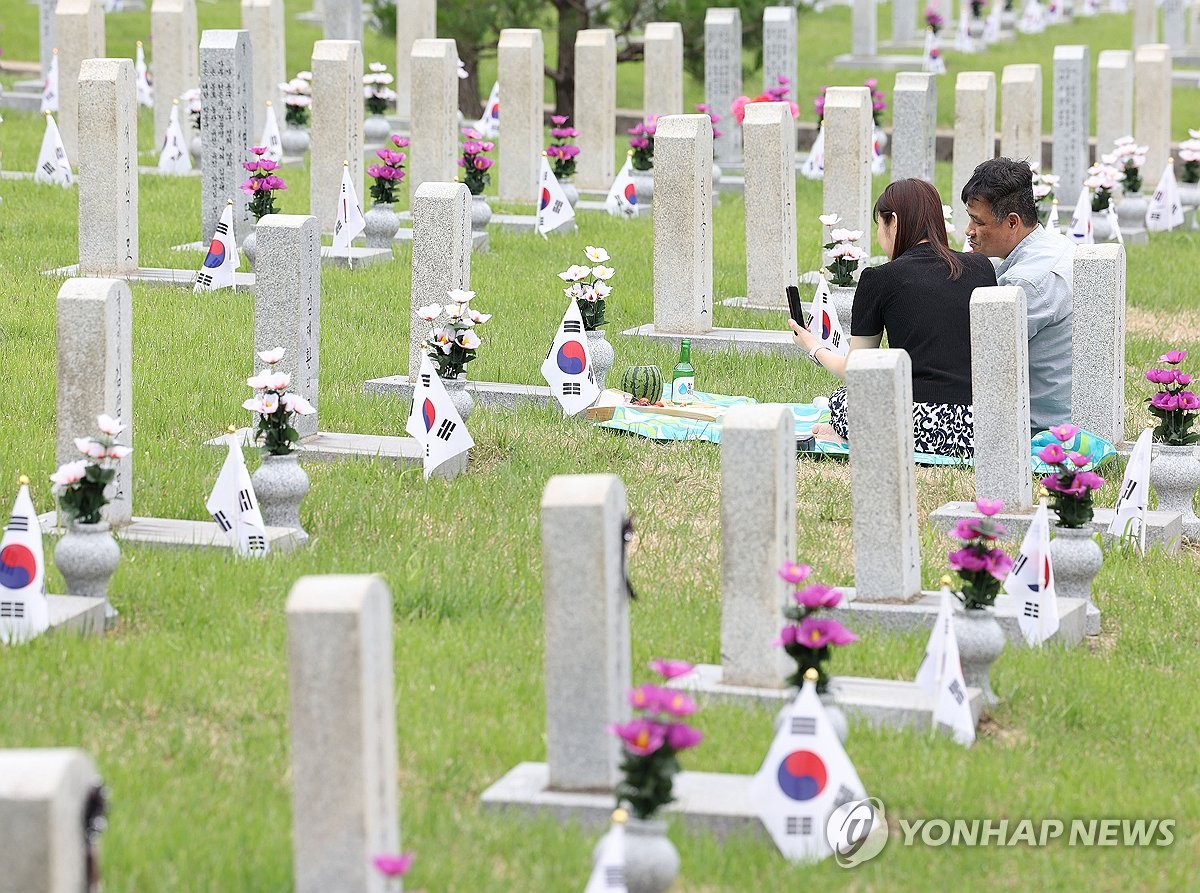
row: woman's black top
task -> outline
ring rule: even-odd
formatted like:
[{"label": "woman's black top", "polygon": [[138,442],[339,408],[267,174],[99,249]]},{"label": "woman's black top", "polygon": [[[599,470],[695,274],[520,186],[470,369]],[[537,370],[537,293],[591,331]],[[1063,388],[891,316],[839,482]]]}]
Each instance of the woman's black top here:
[{"label": "woman's black top", "polygon": [[956,253],[964,269],[958,280],[950,280],[948,264],[926,243],[920,243],[888,263],[862,271],[853,302],[851,333],[855,335],[874,335],[886,330],[889,347],[905,349],[911,358],[913,399],[917,403],[972,404],[970,324],[969,304],[973,289],[998,285],[994,268],[989,258],[973,253]]}]

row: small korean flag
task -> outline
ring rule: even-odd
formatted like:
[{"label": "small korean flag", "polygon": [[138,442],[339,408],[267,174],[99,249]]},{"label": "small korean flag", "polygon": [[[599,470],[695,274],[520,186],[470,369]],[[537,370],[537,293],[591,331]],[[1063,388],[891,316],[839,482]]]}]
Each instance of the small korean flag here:
[{"label": "small korean flag", "polygon": [[821,124],[812,147],[801,168],[802,175],[813,180],[823,179],[824,169],[824,128]]},{"label": "small korean flag", "polygon": [[537,218],[537,230],[545,238],[548,233],[575,220],[575,212],[543,153],[541,164],[539,207]]},{"label": "small korean flag", "polygon": [[584,893],[627,893],[625,878],[625,860],[624,823],[616,818],[614,813],[614,820],[610,829],[601,840],[598,847],[598,856]]},{"label": "small korean flag", "polygon": [[167,130],[162,150],[159,157],[158,168],[161,172],[176,174],[186,173],[192,170],[192,162],[190,153],[184,142],[184,137],[179,118],[178,100],[174,100],[172,107]]},{"label": "small korean flag", "polygon": [[1148,504],[1149,474],[1151,459],[1153,429],[1147,428],[1141,433],[1132,450],[1119,491],[1113,518],[1108,529],[1109,533],[1120,538],[1133,537],[1139,544],[1140,552],[1145,553],[1145,516]]},{"label": "small korean flag", "polygon": [[46,128],[37,161],[34,178],[35,182],[59,185],[65,188],[71,186],[74,181],[71,169],[59,131],[52,114],[46,113]]},{"label": "small korean flag", "polygon": [[949,588],[943,585],[938,614],[915,680],[915,684],[935,699],[934,724],[949,726],[957,743],[969,746],[975,741],[975,726],[962,669],[957,642],[953,626],[953,613]]},{"label": "small korean flag", "polygon": [[352,240],[365,230],[365,222],[354,185],[350,175],[348,163],[345,163],[340,188],[332,245],[335,254],[348,254]]},{"label": "small korean flag", "polygon": [[427,355],[423,355],[410,413],[406,425],[406,431],[424,446],[424,476],[427,480],[437,468],[451,459],[467,452],[475,444]]},{"label": "small korean flag", "polygon": [[846,357],[849,352],[848,339],[841,328],[839,318],[831,300],[831,295],[828,284],[823,276],[819,276],[812,306],[812,318],[808,329],[821,340],[822,344],[840,356]]},{"label": "small korean flag", "polygon": [[45,565],[41,528],[24,478],[23,477],[9,521],[0,540],[0,643],[10,644],[25,641],[38,635],[49,627],[48,606],[45,594]]},{"label": "small korean flag", "polygon": [[1182,225],[1184,221],[1184,217],[1176,179],[1173,170],[1173,162],[1169,160],[1150,201],[1145,220],[1146,230],[1153,232],[1168,231]]},{"label": "small korean flag", "polygon": [[793,861],[820,861],[833,853],[825,830],[831,814],[841,805],[866,798],[866,793],[854,767],[842,746],[816,693],[815,670],[795,700],[782,714],[782,723],[760,768],[751,781],[748,790],[750,804],[783,855]]},{"label": "small korean flag", "polygon": [[1040,646],[1058,631],[1060,623],[1050,550],[1050,540],[1047,508],[1044,502],[1038,507],[1023,540],[1020,551],[1004,584],[1004,589],[1015,601],[1018,607],[1018,624],[1029,646]]},{"label": "small korean flag", "polygon": [[549,385],[551,391],[562,407],[565,415],[574,416],[586,410],[598,399],[600,391],[595,382],[590,363],[590,356],[581,313],[575,299],[570,299],[550,351],[541,367],[541,372]]},{"label": "small korean flag", "polygon": [[225,207],[218,223],[202,266],[197,275],[193,291],[197,293],[225,288],[235,288],[235,272],[240,265],[240,257],[233,228],[232,200]]},{"label": "small korean flag", "polygon": [[41,113],[57,112],[59,103],[58,83],[59,79],[58,51],[55,47],[43,88],[40,107]]},{"label": "small korean flag", "polygon": [[259,145],[267,148],[264,158],[281,163],[283,155],[281,137],[276,115],[272,103],[268,100],[263,131]]},{"label": "small korean flag", "polygon": [[1094,244],[1094,238],[1092,216],[1092,203],[1091,190],[1085,185],[1081,190],[1077,203],[1073,213],[1068,234],[1076,244]]},{"label": "small korean flag", "polygon": [[136,45],[135,75],[136,97],[139,105],[147,107],[153,107],[153,94],[142,42],[138,41]]},{"label": "small korean flag", "polygon": [[499,84],[494,83],[484,108],[482,117],[477,123],[476,127],[484,136],[491,137],[497,136],[499,132],[500,105],[499,100]]},{"label": "small korean flag", "polygon": [[613,216],[636,217],[639,213],[639,209],[635,183],[632,176],[632,160],[631,155],[627,155],[626,159],[618,173],[607,195],[605,203],[607,212]]},{"label": "small korean flag", "polygon": [[244,556],[259,556],[267,554],[269,549],[265,526],[239,443],[230,442],[226,458],[213,490],[206,503],[206,508],[239,555]]}]

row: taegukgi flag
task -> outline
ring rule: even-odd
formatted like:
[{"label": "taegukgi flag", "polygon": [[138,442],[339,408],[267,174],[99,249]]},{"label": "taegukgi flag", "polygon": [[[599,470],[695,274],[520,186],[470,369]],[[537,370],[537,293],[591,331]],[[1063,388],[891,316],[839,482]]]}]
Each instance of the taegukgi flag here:
[{"label": "taegukgi flag", "polygon": [[265,526],[240,446],[231,440],[226,458],[214,487],[206,503],[206,508],[240,556],[266,555],[269,549]]},{"label": "taegukgi flag", "polygon": [[136,47],[135,76],[136,97],[139,105],[153,107],[153,93],[144,54],[142,42],[138,41]]},{"label": "taegukgi flag", "polygon": [[1149,475],[1151,461],[1153,429],[1147,428],[1142,431],[1131,452],[1119,490],[1113,518],[1108,529],[1109,533],[1120,538],[1133,537],[1143,553],[1145,542],[1145,517],[1148,505]]},{"label": "taegukgi flag", "polygon": [[942,587],[939,607],[934,626],[915,680],[917,685],[935,699],[934,724],[949,726],[957,743],[969,746],[975,741],[975,724],[962,671],[958,647],[953,625],[953,613],[949,588]]},{"label": "taegukgi flag", "polygon": [[267,100],[266,114],[262,136],[259,145],[268,149],[263,157],[276,162],[282,162],[283,151],[280,132],[273,104]]},{"label": "taegukgi flag", "polygon": [[849,351],[849,340],[845,335],[841,327],[837,312],[832,303],[830,289],[824,276],[818,274],[818,281],[812,304],[812,318],[809,325],[809,330],[820,339],[823,345],[842,357],[847,356]]},{"label": "taegukgi flag", "polygon": [[0,643],[13,644],[32,638],[49,628],[48,607],[45,592],[45,565],[41,528],[26,484],[23,478],[9,520],[0,542]]},{"label": "taegukgi flag", "polygon": [[922,69],[923,71],[940,75],[946,73],[945,61],[941,54],[939,39],[931,27],[926,32],[923,54]]},{"label": "taegukgi flag", "polygon": [[1068,234],[1076,244],[1094,244],[1094,239],[1092,213],[1092,201],[1091,190],[1086,186],[1082,186],[1072,217]]},{"label": "taegukgi flag", "polygon": [[541,160],[539,206],[537,217],[537,228],[539,233],[546,237],[548,233],[574,220],[575,212],[562,188],[549,165],[546,155],[543,153]]},{"label": "taegukgi flag", "polygon": [[58,49],[54,48],[46,78],[44,82],[40,106],[40,112],[45,113],[59,111],[59,80]]},{"label": "taegukgi flag", "polygon": [[1049,521],[1046,505],[1042,502],[1035,513],[1023,540],[1019,553],[1004,583],[1004,589],[1018,603],[1018,623],[1026,642],[1031,646],[1041,645],[1058,631],[1060,623],[1050,549]]},{"label": "taegukgi flag", "polygon": [[598,857],[584,893],[627,893],[625,878],[625,861],[624,822],[614,821],[610,829],[601,840],[598,849]]},{"label": "taegukgi flag", "polygon": [[476,125],[476,129],[481,132],[484,136],[491,137],[497,136],[499,132],[500,105],[499,100],[499,85],[496,81],[491,89],[488,99],[484,106],[483,114]]},{"label": "taegukgi flag", "polygon": [[805,681],[796,699],[784,710],[780,727],[759,770],[751,780],[748,790],[749,802],[782,854],[792,861],[820,861],[833,853],[826,832],[829,816],[842,804],[866,798],[865,790],[817,695],[815,680]]},{"label": "taegukgi flag", "polygon": [[240,265],[240,256],[233,227],[232,201],[229,201],[221,215],[202,266],[197,275],[193,291],[196,293],[224,288],[235,288],[235,272]]},{"label": "taegukgi flag", "polygon": [[475,444],[427,354],[423,355],[417,382],[414,390],[412,406],[406,425],[406,432],[424,446],[424,476],[427,480],[437,468],[449,460],[467,452]]},{"label": "taegukgi flag", "polygon": [[823,179],[824,169],[824,128],[821,124],[811,149],[801,167],[801,174],[810,180]]},{"label": "taegukgi flag", "polygon": [[179,118],[179,111],[178,100],[173,100],[168,126],[158,164],[158,169],[166,173],[180,174],[189,172],[193,168],[189,150],[184,141],[184,137]]},{"label": "taegukgi flag", "polygon": [[606,197],[606,210],[610,215],[615,216],[636,217],[639,213],[639,208],[635,182],[632,176],[632,156],[630,151],[618,173]]},{"label": "taegukgi flag", "polygon": [[35,182],[59,185],[65,188],[71,186],[74,181],[72,172],[58,128],[52,115],[46,113],[46,128],[37,161],[34,178]]},{"label": "taegukgi flag", "polygon": [[365,230],[365,222],[347,162],[344,166],[337,208],[337,214],[332,242],[333,252],[338,253],[348,253],[352,240]]},{"label": "taegukgi flag", "polygon": [[1173,170],[1173,163],[1169,160],[1150,201],[1145,220],[1146,230],[1154,232],[1168,231],[1182,225],[1184,221],[1184,217],[1176,179]]},{"label": "taegukgi flag", "polygon": [[572,416],[584,411],[596,401],[600,393],[590,366],[590,355],[581,313],[575,299],[571,297],[550,350],[541,367],[541,372],[550,387],[551,392],[561,405],[565,415]]}]

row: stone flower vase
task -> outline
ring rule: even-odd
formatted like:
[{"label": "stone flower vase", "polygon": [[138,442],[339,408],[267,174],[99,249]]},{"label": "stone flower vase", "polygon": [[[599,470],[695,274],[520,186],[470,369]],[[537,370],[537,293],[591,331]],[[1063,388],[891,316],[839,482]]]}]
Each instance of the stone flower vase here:
[{"label": "stone flower vase", "polygon": [[68,523],[67,531],[55,546],[54,555],[55,564],[66,582],[67,594],[105,599],[105,610],[106,622],[112,624],[118,613],[107,600],[108,584],[120,561],[120,549],[110,530],[109,522],[103,520],[93,523],[84,523],[74,519]]},{"label": "stone flower vase", "polygon": [[290,528],[298,531],[307,538],[299,517],[299,507],[310,486],[308,476],[299,463],[297,453],[286,455],[265,455],[260,466],[251,477],[265,525]]},{"label": "stone flower vase", "polygon": [[387,139],[391,132],[391,127],[386,117],[382,115],[370,115],[364,119],[364,141],[368,144],[381,144]]},{"label": "stone flower vase", "polygon": [[442,378],[442,382],[452,403],[463,421],[465,423],[475,407],[475,400],[472,394],[466,388],[467,378],[465,372],[454,378]]},{"label": "stone flower vase", "polygon": [[568,178],[562,178],[559,182],[568,201],[572,208],[575,208],[579,199],[579,194],[578,190],[575,186],[572,179]]},{"label": "stone flower vase", "polygon": [[713,205],[717,205],[720,201],[721,183],[723,172],[722,168],[714,161],[712,169],[712,186],[711,193]]},{"label": "stone flower vase", "polygon": [[282,147],[286,156],[302,156],[308,151],[310,144],[310,134],[306,128],[289,125],[284,128],[280,136]]},{"label": "stone flower vase", "polygon": [[652,203],[653,193],[653,170],[640,170],[631,168],[631,177],[635,185],[639,208],[648,207]]},{"label": "stone flower vase", "polygon": [[663,893],[670,888],[677,876],[680,868],[680,858],[677,850],[667,835],[667,822],[656,819],[639,819],[630,817],[625,826],[625,882],[628,893]]},{"label": "stone flower vase", "polygon": [[1083,599],[1086,603],[1085,634],[1098,635],[1100,631],[1100,613],[1091,600],[1092,582],[1102,565],[1103,553],[1099,544],[1093,540],[1091,526],[1080,528],[1068,528],[1055,525],[1054,536],[1050,543],[1050,550],[1056,594],[1060,597]]},{"label": "stone flower vase", "polygon": [[1125,194],[1117,204],[1116,209],[1119,224],[1123,238],[1126,244],[1145,244],[1148,240],[1148,236],[1145,226],[1145,219],[1148,208],[1148,200],[1139,192]]},{"label": "stone flower vase", "polygon": [[1004,649],[1006,642],[1005,635],[994,615],[994,609],[988,607],[979,609],[957,609],[953,616],[954,630],[958,645],[964,680],[968,687],[975,687],[981,689],[984,706],[994,706],[1000,702],[990,683],[990,668]]},{"label": "stone flower vase", "polygon": [[1106,211],[1094,212],[1092,218],[1093,236],[1095,243],[1112,241],[1114,237],[1109,217]]},{"label": "stone flower vase", "polygon": [[611,368],[615,360],[615,350],[607,340],[605,330],[587,330],[588,347],[591,369],[597,385],[602,392],[605,388],[606,374]]},{"label": "stone flower vase", "polygon": [[393,240],[400,227],[400,219],[391,203],[375,202],[364,216],[364,222],[367,247],[386,249],[392,247]]},{"label": "stone flower vase", "polygon": [[471,226],[473,232],[479,232],[484,231],[492,216],[492,210],[489,205],[487,196],[484,194],[472,195],[471,216]]},{"label": "stone flower vase", "polygon": [[831,286],[830,290],[832,303],[838,315],[839,322],[844,334],[849,336],[851,331],[852,310],[856,286]]},{"label": "stone flower vase", "polygon": [[247,234],[243,238],[240,248],[241,252],[248,260],[252,271],[256,253],[256,221],[255,226],[251,227]]},{"label": "stone flower vase", "polygon": [[1200,521],[1193,508],[1195,492],[1200,486],[1200,461],[1197,457],[1195,445],[1176,446],[1156,443],[1153,447],[1153,457],[1150,468],[1150,483],[1158,497],[1159,511],[1178,512],[1182,515],[1182,531],[1185,538],[1193,540],[1200,539]]}]

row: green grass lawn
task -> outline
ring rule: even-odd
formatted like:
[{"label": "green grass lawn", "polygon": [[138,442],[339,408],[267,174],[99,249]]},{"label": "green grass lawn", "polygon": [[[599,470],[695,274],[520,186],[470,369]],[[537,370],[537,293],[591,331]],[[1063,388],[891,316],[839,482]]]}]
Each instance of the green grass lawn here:
[{"label": "green grass lawn", "polygon": [[[719,450],[706,443],[658,445],[610,434],[547,409],[479,410],[470,419],[476,445],[469,472],[453,482],[423,481],[419,470],[365,462],[308,465],[313,486],[301,512],[314,543],[302,553],[244,562],[209,552],[126,547],[110,591],[123,621],[103,639],[50,637],[0,653],[7,685],[0,697],[0,747],[80,746],[94,755],[112,791],[111,824],[101,843],[108,891],[276,891],[290,888],[290,797],[284,602],[296,578],[315,573],[379,573],[393,590],[402,841],[419,854],[409,886],[434,891],[570,891],[584,888],[594,839],[575,827],[482,814],[478,794],[519,761],[545,758],[538,500],[551,474],[611,472],[624,480],[638,529],[628,569],[640,598],[632,608],[635,680],[653,655],[719,662]],[[872,891],[966,887],[1107,891],[1188,889],[1200,854],[1194,749],[1200,728],[1193,695],[1200,662],[1199,552],[1189,548],[1176,557],[1108,555],[1093,590],[1104,617],[1100,639],[1073,651],[1006,650],[992,676],[1003,701],[969,751],[940,736],[852,728],[848,749],[869,792],[883,800],[891,818],[1174,818],[1175,842],[1169,849],[1079,848],[1062,842],[1020,850],[904,847],[897,827],[881,857],[857,869],[791,866],[763,843],[673,832],[683,857],[680,893],[807,887]],[[232,422],[245,424],[253,331],[253,296],[134,285],[134,500],[138,514],[198,519],[224,456],[199,444]],[[0,498],[11,499],[18,474],[29,474],[39,509],[51,508],[47,477],[54,469],[55,296],[60,284],[39,271],[77,260],[75,191],[0,179],[0,419]],[[492,232],[492,253],[471,259],[478,309],[495,314],[471,377],[534,383],[563,308],[556,272],[580,260],[585,244],[605,246],[617,271],[608,327],[617,355],[614,375],[633,363],[674,364],[668,351],[615,334],[652,318],[651,222],[586,215],[577,235],[544,240]],[[363,380],[405,371],[411,263],[405,248],[389,266],[323,273],[321,419],[323,430],[402,435],[407,405],[362,395]],[[1143,370],[1168,345],[1200,353],[1200,322],[1194,273],[1198,234],[1179,231],[1130,249],[1126,404],[1130,431],[1145,423]],[[799,461],[797,551],[830,584],[852,583],[850,476],[844,464]],[[807,362],[726,353],[694,357],[700,388],[770,400],[806,400],[837,383]],[[142,265],[199,263],[168,246],[199,237],[199,180],[140,179]],[[713,705],[695,717],[707,740],[684,760],[688,769],[753,773],[771,738],[771,712]],[[924,637],[870,637],[836,655],[835,672],[911,680],[921,658]],[[969,472],[921,468],[918,479],[924,582],[937,581],[950,543],[925,524],[932,508],[973,493]],[[741,198],[725,196],[714,212],[715,298],[745,290],[744,212]],[[0,131],[7,168],[31,168],[42,134],[38,116],[10,113]],[[798,196],[802,270],[816,262],[821,185],[801,180]],[[35,6],[4,0],[6,56],[20,57],[14,36]],[[308,210],[308,171],[289,167],[284,212]],[[780,327],[784,318],[715,308],[716,324]],[[235,3],[202,4],[201,19],[236,17]],[[114,30],[146,19],[134,13],[108,18]],[[1120,467],[1099,499],[1112,506]],[[938,185],[947,196],[949,167],[939,166]]]}]

